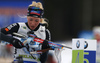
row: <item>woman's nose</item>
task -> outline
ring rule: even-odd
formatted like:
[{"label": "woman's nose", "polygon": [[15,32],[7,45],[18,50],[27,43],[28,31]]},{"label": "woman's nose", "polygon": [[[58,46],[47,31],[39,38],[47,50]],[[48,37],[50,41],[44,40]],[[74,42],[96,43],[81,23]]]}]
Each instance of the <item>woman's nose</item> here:
[{"label": "woman's nose", "polygon": [[37,24],[33,21],[33,22],[30,23],[33,25]]}]

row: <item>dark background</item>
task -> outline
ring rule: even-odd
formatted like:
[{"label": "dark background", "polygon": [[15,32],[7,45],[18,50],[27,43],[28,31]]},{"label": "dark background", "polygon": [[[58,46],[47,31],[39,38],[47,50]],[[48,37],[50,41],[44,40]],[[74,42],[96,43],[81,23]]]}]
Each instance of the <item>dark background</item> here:
[{"label": "dark background", "polygon": [[52,40],[61,40],[68,39],[77,38],[79,33],[81,32],[79,31],[86,30],[92,30],[93,27],[99,25],[100,25],[100,3],[99,5],[100,1],[100,0],[43,0],[44,2],[45,13],[45,17],[46,17],[50,20],[49,25],[49,29],[51,32],[52,36]]}]

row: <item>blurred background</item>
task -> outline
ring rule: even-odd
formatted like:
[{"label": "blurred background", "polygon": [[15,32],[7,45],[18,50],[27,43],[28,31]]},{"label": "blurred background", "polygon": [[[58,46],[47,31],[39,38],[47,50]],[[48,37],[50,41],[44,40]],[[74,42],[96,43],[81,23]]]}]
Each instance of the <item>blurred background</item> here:
[{"label": "blurred background", "polygon": [[[7,26],[13,23],[20,22],[27,22],[27,18],[25,16],[27,15],[27,11],[28,5],[32,3],[32,1],[42,2],[44,7],[44,17],[48,19],[49,21],[49,25],[48,29],[49,29],[51,33],[52,41],[60,41],[69,40],[70,44],[69,44],[71,47],[71,42],[72,38],[79,38],[92,39],[94,38],[93,27],[96,26],[100,26],[100,0],[0,0],[0,28],[6,27]],[[100,42],[100,41],[98,42],[99,44]],[[99,46],[100,48],[100,45]],[[100,53],[99,54],[100,56]]]},{"label": "blurred background", "polygon": [[[54,41],[70,39],[78,37],[80,37],[81,32],[84,33],[84,32],[92,34],[90,33],[92,33],[92,29],[95,25],[96,26],[100,24],[100,17],[99,19],[100,11],[100,6],[99,8],[100,4],[99,5],[100,1],[100,0],[66,0],[68,1],[64,0],[34,0],[38,2],[38,1],[42,2],[45,10],[44,11],[44,17],[48,19],[49,21],[49,25],[48,29],[50,30],[53,42]],[[27,22],[27,19],[24,17],[27,13],[27,9],[28,5],[32,3],[33,0],[8,0],[10,1],[6,0],[0,0],[0,26],[1,28],[11,24],[13,23],[20,22]]]},{"label": "blurred background", "polygon": [[52,40],[58,40],[63,39],[61,40],[67,39],[71,39],[77,37],[79,37],[81,32],[83,31],[84,32],[90,32],[91,34],[92,27],[99,25],[100,25],[100,21],[98,20],[100,20],[99,15],[100,17],[100,6],[99,8],[100,4],[99,5],[100,1],[100,0],[51,0],[47,1],[49,0],[44,0],[45,16],[46,17],[50,20],[49,24],[49,28],[51,32],[52,36]]}]

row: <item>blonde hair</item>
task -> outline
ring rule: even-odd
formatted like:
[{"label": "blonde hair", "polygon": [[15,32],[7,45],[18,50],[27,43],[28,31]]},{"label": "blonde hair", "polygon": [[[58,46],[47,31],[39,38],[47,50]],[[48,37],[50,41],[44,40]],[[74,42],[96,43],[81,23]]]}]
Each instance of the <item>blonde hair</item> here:
[{"label": "blonde hair", "polygon": [[[29,7],[32,6],[37,7],[43,10],[44,10],[43,6],[41,2],[38,2],[32,1],[32,4],[29,5]],[[44,18],[41,18],[40,24],[41,23],[42,24],[46,24],[48,27],[48,21],[47,23],[48,19]]]},{"label": "blonde hair", "polygon": [[41,2],[38,2],[32,1],[32,4],[28,5],[31,6],[38,7],[39,8],[43,10],[44,10],[44,9]]},{"label": "blonde hair", "polygon": [[48,28],[48,24],[49,20],[45,18],[41,18],[41,19],[40,23],[45,24]]}]

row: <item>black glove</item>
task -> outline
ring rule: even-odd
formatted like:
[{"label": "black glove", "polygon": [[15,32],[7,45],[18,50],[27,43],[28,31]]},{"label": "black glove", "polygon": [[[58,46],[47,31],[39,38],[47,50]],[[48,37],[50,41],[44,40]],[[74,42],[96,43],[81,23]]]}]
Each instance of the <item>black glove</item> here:
[{"label": "black glove", "polygon": [[13,38],[13,41],[12,39],[10,43],[16,48],[20,48],[24,47],[24,45],[20,40]]},{"label": "black glove", "polygon": [[[44,53],[43,52],[40,56],[40,59],[41,63],[45,63],[47,59],[48,51]],[[42,49],[45,49],[50,48],[49,44],[47,40],[44,40],[42,44]]]}]

